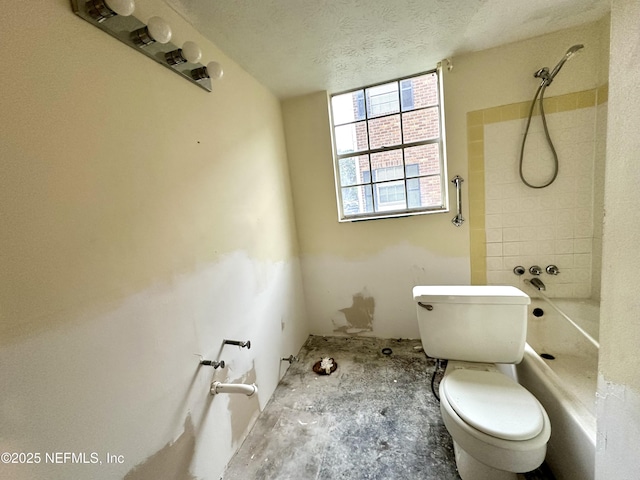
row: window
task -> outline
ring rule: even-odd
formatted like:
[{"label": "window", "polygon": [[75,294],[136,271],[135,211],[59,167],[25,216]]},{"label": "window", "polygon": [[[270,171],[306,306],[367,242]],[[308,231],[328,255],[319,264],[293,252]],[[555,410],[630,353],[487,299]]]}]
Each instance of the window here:
[{"label": "window", "polygon": [[340,221],[347,221],[447,211],[446,178],[439,72],[435,70],[426,73],[331,96],[336,179]]}]

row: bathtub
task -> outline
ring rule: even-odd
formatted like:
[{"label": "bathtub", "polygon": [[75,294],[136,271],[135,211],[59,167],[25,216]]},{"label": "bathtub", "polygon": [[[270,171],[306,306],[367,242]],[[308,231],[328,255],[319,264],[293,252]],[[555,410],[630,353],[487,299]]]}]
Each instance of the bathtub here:
[{"label": "bathtub", "polygon": [[[596,415],[595,410],[598,352],[599,303],[591,300],[575,299],[532,299],[529,311],[527,338],[524,359],[516,368],[518,381],[534,394],[544,406],[551,420],[552,432],[548,447],[546,461],[558,480],[590,480],[594,478],[596,430]],[[549,354],[556,359],[543,359]],[[579,330],[569,322],[574,321]]]}]

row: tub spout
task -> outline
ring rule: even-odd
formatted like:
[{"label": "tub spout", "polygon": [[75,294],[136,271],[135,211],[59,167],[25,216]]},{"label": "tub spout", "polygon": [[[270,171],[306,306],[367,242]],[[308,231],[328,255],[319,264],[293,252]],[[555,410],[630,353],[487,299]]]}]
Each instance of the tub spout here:
[{"label": "tub spout", "polygon": [[540,291],[544,291],[546,290],[546,286],[545,285],[539,278],[535,277],[527,281],[528,283],[535,288]]}]

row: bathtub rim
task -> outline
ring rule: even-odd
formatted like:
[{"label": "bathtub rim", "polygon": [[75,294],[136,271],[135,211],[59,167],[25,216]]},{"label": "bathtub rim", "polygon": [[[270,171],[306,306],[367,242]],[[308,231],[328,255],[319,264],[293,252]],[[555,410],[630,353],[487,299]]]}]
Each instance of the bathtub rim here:
[{"label": "bathtub rim", "polygon": [[525,346],[525,350],[523,361],[527,361],[540,373],[540,377],[542,381],[547,387],[555,398],[560,399],[569,399],[569,401],[561,402],[564,407],[592,444],[595,452],[597,426],[596,423],[596,417],[582,402],[575,394],[566,388],[558,375],[539,355],[528,343]]}]

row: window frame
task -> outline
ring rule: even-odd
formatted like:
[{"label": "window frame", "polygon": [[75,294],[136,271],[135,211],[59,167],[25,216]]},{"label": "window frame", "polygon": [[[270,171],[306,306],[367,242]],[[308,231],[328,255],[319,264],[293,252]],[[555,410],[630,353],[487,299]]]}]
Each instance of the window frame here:
[{"label": "window frame", "polygon": [[[338,222],[350,222],[366,220],[372,220],[449,212],[449,198],[447,174],[446,138],[443,102],[443,81],[441,68],[439,66],[434,69],[353,89],[334,93],[329,96],[329,110],[338,216]],[[409,207],[409,192],[416,189],[407,185],[407,180],[433,177],[438,175],[416,176],[407,177],[407,165],[405,161],[405,149],[437,143],[440,163],[440,180],[441,204],[429,207]],[[401,143],[388,147],[370,148],[370,139],[367,133],[367,149],[339,154],[336,139],[336,127],[364,122],[369,133],[369,121],[398,114],[400,126]],[[355,157],[367,154],[370,163],[368,181],[361,184],[348,185],[344,187],[369,187],[373,211],[362,213],[346,215],[344,211],[340,170],[340,159]],[[439,123],[439,138],[404,143],[404,136],[402,126],[402,115],[408,113],[437,107]],[[404,81],[435,73],[437,78],[438,91],[437,104],[403,110]],[[370,116],[367,94],[367,89],[369,89],[387,84],[397,82],[398,112]],[[395,150],[399,150],[402,154],[402,168],[403,176],[397,179],[380,182],[375,182],[375,174],[371,168],[371,155]],[[333,107],[332,99],[337,96],[361,91],[364,113],[364,119],[335,125]],[[399,180],[404,182],[405,205],[403,209],[376,211],[377,193],[377,188],[387,182],[395,182]],[[412,105],[414,100],[412,95]]]}]

